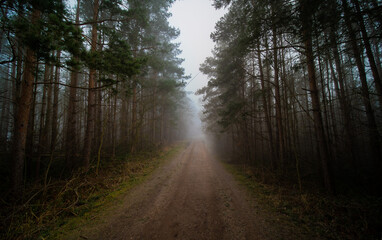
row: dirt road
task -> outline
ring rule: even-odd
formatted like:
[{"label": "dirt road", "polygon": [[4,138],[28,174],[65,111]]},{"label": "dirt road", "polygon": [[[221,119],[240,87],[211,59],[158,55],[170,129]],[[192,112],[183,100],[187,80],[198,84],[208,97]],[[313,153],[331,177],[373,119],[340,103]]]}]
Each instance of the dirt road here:
[{"label": "dirt road", "polygon": [[86,235],[86,239],[229,239],[296,239],[296,233],[287,228],[283,229],[270,224],[270,216],[264,213],[260,206],[256,206],[256,200],[248,196],[244,189],[237,184],[229,173],[223,167],[220,163],[213,159],[202,141],[192,143],[177,157],[157,171],[153,175],[148,181],[133,191],[124,199],[123,208],[116,211],[110,219],[106,219],[104,224]]}]

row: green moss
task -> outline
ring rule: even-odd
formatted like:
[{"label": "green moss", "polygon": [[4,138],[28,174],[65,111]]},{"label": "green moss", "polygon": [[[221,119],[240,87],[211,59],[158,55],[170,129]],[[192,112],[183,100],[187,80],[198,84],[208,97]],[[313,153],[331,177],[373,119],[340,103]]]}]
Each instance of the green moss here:
[{"label": "green moss", "polygon": [[[115,179],[122,179],[119,183],[109,188],[100,188],[95,190],[85,199],[81,199],[72,209],[70,215],[58,215],[53,225],[46,226],[40,229],[39,239],[71,239],[70,235],[75,235],[76,231],[84,227],[91,227],[98,223],[102,222],[103,217],[109,213],[114,209],[123,205],[123,197],[133,188],[145,181],[151,174],[158,167],[171,159],[175,155],[185,148],[185,144],[183,143],[174,146],[166,150],[156,154],[150,153],[140,153],[136,155],[126,157],[124,161],[117,161],[118,165],[112,167],[118,171],[113,170],[105,173],[110,175],[103,176],[103,180],[112,177]],[[102,166],[106,168],[107,166]]]}]

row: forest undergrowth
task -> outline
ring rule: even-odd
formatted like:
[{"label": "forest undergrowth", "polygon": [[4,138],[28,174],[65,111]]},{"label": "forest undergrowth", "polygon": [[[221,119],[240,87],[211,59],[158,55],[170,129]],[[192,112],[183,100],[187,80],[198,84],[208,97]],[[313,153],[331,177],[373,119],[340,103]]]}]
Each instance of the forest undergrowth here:
[{"label": "forest undergrowth", "polygon": [[261,206],[274,213],[281,214],[283,218],[277,218],[278,224],[292,224],[320,238],[327,239],[381,239],[382,235],[382,197],[365,195],[360,193],[348,195],[328,195],[320,192],[317,187],[311,186],[305,183],[301,192],[298,186],[291,184],[284,180],[280,181],[280,177],[273,173],[264,169],[259,169],[240,164],[225,163],[225,167],[234,175],[237,180],[249,190],[250,194],[254,196]]},{"label": "forest undergrowth", "polygon": [[0,239],[51,239],[59,236],[62,229],[69,230],[75,228],[82,222],[93,221],[94,213],[98,213],[114,205],[118,198],[126,194],[127,191],[143,181],[159,166],[183,148],[184,143],[178,143],[168,147],[164,148],[160,150],[124,155],[108,161],[102,161],[97,175],[96,160],[87,172],[79,171],[75,172],[69,178],[52,180],[47,182],[43,180],[27,187],[24,192],[22,197],[17,199],[13,199],[9,196],[3,194],[0,199],[2,207],[0,209],[1,222],[0,229]]}]

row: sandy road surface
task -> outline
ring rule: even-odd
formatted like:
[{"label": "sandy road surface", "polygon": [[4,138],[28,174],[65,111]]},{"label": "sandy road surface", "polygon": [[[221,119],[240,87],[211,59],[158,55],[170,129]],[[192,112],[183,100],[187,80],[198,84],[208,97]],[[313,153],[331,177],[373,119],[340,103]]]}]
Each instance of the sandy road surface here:
[{"label": "sandy road surface", "polygon": [[124,207],[116,211],[110,219],[106,219],[104,224],[98,227],[90,233],[85,233],[87,239],[225,239],[299,239],[294,231],[276,228],[269,223],[269,216],[264,214],[260,207],[254,205],[255,199],[249,197],[242,188],[238,186],[231,175],[215,160],[211,156],[202,141],[192,143],[177,157],[154,173],[152,177],[144,184],[132,191],[124,200]]}]

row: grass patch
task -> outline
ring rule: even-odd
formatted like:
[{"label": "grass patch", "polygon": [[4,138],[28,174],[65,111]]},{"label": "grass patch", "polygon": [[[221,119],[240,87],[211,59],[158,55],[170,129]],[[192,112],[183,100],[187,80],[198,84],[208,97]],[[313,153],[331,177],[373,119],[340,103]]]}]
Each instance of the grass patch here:
[{"label": "grass patch", "polygon": [[37,184],[29,188],[24,194],[22,200],[12,202],[1,199],[3,207],[0,211],[1,216],[0,235],[0,239],[63,239],[63,235],[66,233],[101,220],[98,216],[119,205],[122,204],[122,197],[132,188],[142,182],[157,168],[162,164],[171,158],[185,147],[185,143],[181,143],[156,152],[142,153],[130,155],[116,159],[103,162],[97,175],[93,166],[87,173],[80,172],[75,173],[71,178],[64,180],[57,180],[46,185]]},{"label": "grass patch", "polygon": [[246,166],[230,164],[224,164],[227,170],[233,174],[237,180],[249,190],[261,205],[271,212],[283,215],[285,224],[291,224],[313,235],[328,239],[374,239],[378,240],[382,238],[382,200],[380,197],[366,196],[330,196],[322,194],[305,192],[301,193],[297,190],[286,186],[271,184],[265,184],[257,177],[256,169]]}]

